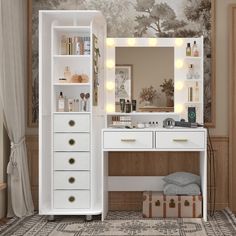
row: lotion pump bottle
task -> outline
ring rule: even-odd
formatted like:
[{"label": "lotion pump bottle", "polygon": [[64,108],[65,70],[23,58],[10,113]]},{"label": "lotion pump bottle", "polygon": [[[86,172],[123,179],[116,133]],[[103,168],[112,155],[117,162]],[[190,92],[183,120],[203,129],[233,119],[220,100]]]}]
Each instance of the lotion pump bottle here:
[{"label": "lotion pump bottle", "polygon": [[58,99],[58,112],[64,112],[65,110],[65,99],[63,95],[63,91],[62,93],[61,91]]}]

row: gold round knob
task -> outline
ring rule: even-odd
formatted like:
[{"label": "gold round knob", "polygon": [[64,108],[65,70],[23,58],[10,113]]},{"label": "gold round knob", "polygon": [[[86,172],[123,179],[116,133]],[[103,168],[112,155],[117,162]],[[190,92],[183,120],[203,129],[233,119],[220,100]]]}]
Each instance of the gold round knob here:
[{"label": "gold round knob", "polygon": [[71,120],[68,122],[69,126],[73,127],[75,125],[75,121],[73,120]]},{"label": "gold round knob", "polygon": [[69,143],[71,146],[75,144],[75,140],[74,139],[70,139],[69,142]]},{"label": "gold round knob", "polygon": [[68,160],[69,164],[74,164],[75,163],[75,159],[73,158],[71,158]]},{"label": "gold round knob", "polygon": [[71,184],[75,182],[75,178],[74,177],[70,177],[68,181],[70,182],[68,183],[72,183]]},{"label": "gold round knob", "polygon": [[74,202],[75,201],[75,197],[73,196],[71,196],[68,198],[69,202]]}]

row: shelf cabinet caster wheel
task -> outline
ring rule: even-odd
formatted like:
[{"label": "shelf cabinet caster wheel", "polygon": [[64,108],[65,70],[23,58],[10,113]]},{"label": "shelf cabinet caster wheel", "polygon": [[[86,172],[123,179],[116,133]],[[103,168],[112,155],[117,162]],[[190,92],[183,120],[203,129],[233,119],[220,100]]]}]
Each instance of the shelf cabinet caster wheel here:
[{"label": "shelf cabinet caster wheel", "polygon": [[55,216],[53,215],[49,215],[48,218],[49,223],[50,222],[55,221]]},{"label": "shelf cabinet caster wheel", "polygon": [[92,221],[92,215],[86,215],[85,220],[88,221]]}]

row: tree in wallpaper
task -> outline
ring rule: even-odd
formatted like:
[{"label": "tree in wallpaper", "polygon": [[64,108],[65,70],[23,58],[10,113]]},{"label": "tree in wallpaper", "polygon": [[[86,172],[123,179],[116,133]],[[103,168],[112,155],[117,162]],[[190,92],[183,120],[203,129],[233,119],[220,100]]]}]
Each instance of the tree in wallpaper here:
[{"label": "tree in wallpaper", "polygon": [[195,37],[204,36],[204,49],[205,59],[204,63],[205,103],[205,122],[211,122],[211,116],[211,43],[211,0],[120,0],[122,1],[114,0],[32,0],[32,75],[31,84],[33,92],[31,98],[32,112],[30,124],[36,124],[38,120],[38,10],[51,10],[55,9],[62,10],[101,10],[107,21],[107,31],[108,37]]}]

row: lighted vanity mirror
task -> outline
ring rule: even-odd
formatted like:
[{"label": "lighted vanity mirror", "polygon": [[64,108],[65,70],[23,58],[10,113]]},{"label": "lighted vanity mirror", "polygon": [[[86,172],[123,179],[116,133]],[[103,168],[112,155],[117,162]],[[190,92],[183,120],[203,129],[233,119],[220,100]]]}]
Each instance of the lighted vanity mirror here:
[{"label": "lighted vanity mirror", "polygon": [[[198,38],[106,38],[106,82],[106,113],[110,115],[117,115],[126,113],[130,113],[131,117],[138,116],[153,116],[155,112],[169,112],[168,117],[173,112],[183,119],[188,120],[191,110],[196,116],[196,121],[202,124],[203,120],[204,89],[203,64],[203,37]],[[153,90],[157,90],[157,95],[151,103],[144,100],[145,94],[140,97],[141,90],[150,88],[153,85]],[[126,100],[136,99],[137,105],[135,113],[131,103],[131,110],[130,103],[122,103],[122,108],[125,106],[124,112],[120,113],[120,109],[119,100],[123,95]],[[192,53],[193,45],[196,43],[198,51],[196,55]],[[167,94],[163,91],[161,86],[166,80],[165,92],[168,88]],[[189,54],[189,45],[192,47]]]},{"label": "lighted vanity mirror", "polygon": [[174,47],[115,47],[115,90],[116,112],[120,112],[119,99],[131,100],[133,99],[137,101],[137,111],[150,112],[174,112]]}]

